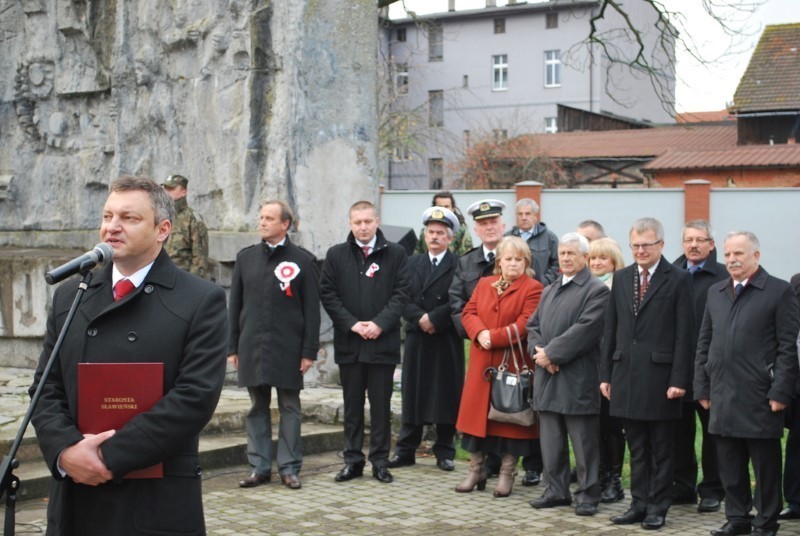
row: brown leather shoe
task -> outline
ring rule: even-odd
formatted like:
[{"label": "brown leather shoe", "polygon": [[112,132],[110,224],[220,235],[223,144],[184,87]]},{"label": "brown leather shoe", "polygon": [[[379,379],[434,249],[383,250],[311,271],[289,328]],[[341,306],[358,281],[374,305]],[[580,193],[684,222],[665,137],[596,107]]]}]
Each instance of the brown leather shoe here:
[{"label": "brown leather shoe", "polygon": [[260,475],[252,472],[249,476],[239,481],[239,487],[245,488],[249,488],[258,486],[265,483],[269,483],[271,480],[271,474],[264,475]]},{"label": "brown leather shoe", "polygon": [[281,481],[283,485],[290,489],[299,489],[302,487],[301,482],[298,476],[294,474],[286,474],[281,476]]}]

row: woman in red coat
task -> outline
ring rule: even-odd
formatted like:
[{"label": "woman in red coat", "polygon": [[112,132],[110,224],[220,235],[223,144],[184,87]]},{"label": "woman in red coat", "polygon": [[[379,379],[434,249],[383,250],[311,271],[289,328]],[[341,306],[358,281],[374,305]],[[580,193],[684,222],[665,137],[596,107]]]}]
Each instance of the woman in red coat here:
[{"label": "woman in red coat", "polygon": [[[487,451],[502,453],[501,468],[494,497],[504,497],[509,495],[513,486],[514,472],[518,457],[531,454],[530,440],[538,437],[538,426],[527,427],[488,420],[490,384],[484,377],[485,368],[499,366],[509,345],[506,327],[516,324],[520,334],[526,334],[525,325],[537,307],[543,286],[531,277],[531,251],[522,238],[509,236],[500,241],[496,251],[495,275],[481,279],[463,311],[462,322],[471,342],[469,363],[456,426],[463,434],[462,447],[471,453],[469,472],[465,481],[456,488],[456,492],[471,492],[476,486],[480,490],[485,489],[487,475],[484,463]],[[531,369],[533,365],[526,349],[526,336],[521,341],[524,352],[522,358]],[[514,371],[513,362],[508,369]]]}]

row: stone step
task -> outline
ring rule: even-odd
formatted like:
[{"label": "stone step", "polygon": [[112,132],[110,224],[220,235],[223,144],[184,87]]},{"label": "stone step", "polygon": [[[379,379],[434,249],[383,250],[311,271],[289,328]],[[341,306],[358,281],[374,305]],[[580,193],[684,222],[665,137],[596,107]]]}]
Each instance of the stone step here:
[{"label": "stone step", "polygon": [[[201,465],[205,471],[227,467],[246,465],[247,438],[245,432],[238,433],[204,434],[200,439],[200,457]],[[38,458],[20,461],[20,467],[13,472],[22,481],[17,500],[27,500],[47,497],[51,475],[40,455]],[[340,450],[344,442],[342,426],[304,422],[302,426],[303,450],[304,455],[309,455]],[[273,452],[277,452],[277,427],[273,427]]]}]

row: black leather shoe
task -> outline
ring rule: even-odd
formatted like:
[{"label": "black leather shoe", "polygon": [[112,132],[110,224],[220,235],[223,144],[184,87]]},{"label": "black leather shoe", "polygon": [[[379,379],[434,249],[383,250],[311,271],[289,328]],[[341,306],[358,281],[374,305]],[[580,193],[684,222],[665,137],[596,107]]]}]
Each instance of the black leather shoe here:
[{"label": "black leather shoe", "polygon": [[354,464],[346,464],[337,474],[334,479],[338,482],[342,482],[351,480],[363,476],[364,463],[356,463]]},{"label": "black leather shoe", "polygon": [[704,513],[711,512],[715,512],[719,511],[720,507],[720,500],[710,497],[704,497],[706,498],[701,498],[697,508],[699,512]]},{"label": "black leather shoe", "polygon": [[271,474],[263,475],[259,475],[255,473],[251,473],[249,476],[239,481],[239,487],[244,488],[249,488],[258,486],[265,483],[269,483],[271,480]]},{"label": "black leather shoe", "polygon": [[618,516],[613,516],[609,519],[613,524],[622,525],[628,525],[638,523],[643,521],[646,516],[646,512],[642,511],[635,510],[632,508],[623,514]]},{"label": "black leather shoe", "polygon": [[641,528],[649,530],[657,530],[661,528],[665,525],[665,516],[658,515],[654,514],[648,514],[644,519],[641,524]]},{"label": "black leather shoe", "polygon": [[535,470],[527,470],[524,475],[521,481],[523,486],[534,486],[539,484],[541,480],[540,473]]},{"label": "black leather shoe", "polygon": [[575,514],[578,516],[594,516],[597,512],[597,506],[593,504],[587,503],[580,503],[576,505]]},{"label": "black leather shoe", "polygon": [[393,477],[389,471],[387,467],[372,467],[372,473],[374,478],[383,483],[390,483],[393,481]]},{"label": "black leather shoe", "polygon": [[444,471],[452,471],[456,468],[453,460],[447,459],[438,459],[436,464],[438,468]]},{"label": "black leather shoe", "polygon": [[730,536],[750,534],[752,530],[750,523],[739,523],[727,521],[720,529],[712,530],[710,532],[711,536]]},{"label": "black leather shoe", "polygon": [[571,506],[571,499],[568,498],[564,499],[560,499],[543,495],[543,496],[529,501],[530,506],[534,508],[541,509],[556,507],[561,506]]},{"label": "black leather shoe", "polygon": [[783,520],[789,520],[800,519],[800,513],[797,512],[790,507],[783,509],[779,514],[778,519]]},{"label": "black leather shoe", "polygon": [[397,456],[396,454],[389,458],[387,466],[390,468],[396,468],[406,466],[410,466],[415,465],[416,462],[414,457]]},{"label": "black leather shoe", "polygon": [[770,530],[762,528],[757,528],[753,530],[751,534],[754,536],[776,536],[777,534],[777,527],[776,530]]}]

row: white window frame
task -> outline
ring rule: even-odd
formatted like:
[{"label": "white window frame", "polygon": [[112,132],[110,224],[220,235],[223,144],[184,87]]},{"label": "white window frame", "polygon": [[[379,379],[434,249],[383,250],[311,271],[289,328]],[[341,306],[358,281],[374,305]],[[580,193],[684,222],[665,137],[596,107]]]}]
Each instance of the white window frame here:
[{"label": "white window frame", "polygon": [[492,91],[507,91],[509,88],[508,81],[509,67],[507,54],[492,55]]},{"label": "white window frame", "polygon": [[553,134],[558,132],[558,128],[557,117],[545,117],[545,125],[544,132],[549,134]]},{"label": "white window frame", "polygon": [[444,127],[444,90],[433,90],[429,92],[429,127]]},{"label": "white window frame", "polygon": [[561,69],[560,50],[556,49],[557,50],[545,50],[545,87],[561,87]]},{"label": "white window frame", "polygon": [[408,64],[404,63],[395,65],[395,83],[396,93],[399,95],[405,95],[408,93],[409,83],[409,75]]},{"label": "white window frame", "polygon": [[441,25],[432,25],[427,29],[428,41],[428,61],[443,61],[444,57],[443,42],[443,29]]}]

